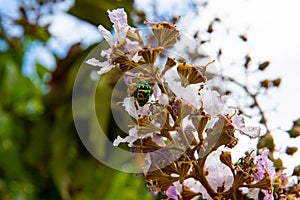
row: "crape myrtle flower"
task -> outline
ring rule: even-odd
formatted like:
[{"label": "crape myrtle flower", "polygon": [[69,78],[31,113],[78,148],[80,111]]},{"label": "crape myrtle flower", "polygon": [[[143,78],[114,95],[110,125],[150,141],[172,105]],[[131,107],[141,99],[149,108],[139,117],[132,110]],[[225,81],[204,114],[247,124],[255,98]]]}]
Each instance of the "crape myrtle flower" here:
[{"label": "crape myrtle flower", "polygon": [[[273,166],[273,163],[268,157],[269,150],[268,149],[264,149],[261,155],[255,156],[254,157],[254,162],[255,162],[257,166],[256,167],[257,170],[255,174],[254,175],[255,180],[258,182],[262,180],[266,176],[270,177],[270,180],[273,180],[275,177],[275,170]],[[272,191],[272,187],[270,187],[270,188],[262,190],[262,191],[265,195],[264,199],[267,200],[272,200],[273,198]]]},{"label": "crape myrtle flower", "polygon": [[[127,88],[127,95],[122,101],[122,108],[132,119],[128,125],[130,129],[127,136],[123,138],[118,135],[112,145],[117,146],[121,143],[126,143],[132,152],[140,154],[141,158],[137,164],[143,173],[150,191],[155,195],[159,194],[169,199],[235,199],[249,195],[253,196],[263,193],[265,199],[272,199],[272,185],[275,174],[272,162],[268,159],[266,150],[257,156],[247,153],[234,164],[231,157],[231,153],[239,141],[234,135],[238,133],[249,136],[249,139],[256,138],[260,135],[260,128],[246,126],[244,116],[237,114],[238,110],[232,115],[227,114],[229,110],[226,105],[226,99],[231,97],[222,96],[218,91],[210,89],[205,73],[206,67],[214,61],[210,61],[205,67],[199,67],[178,59],[167,56],[166,49],[174,46],[180,34],[174,23],[162,22],[157,23],[145,22],[145,24],[151,27],[152,35],[144,38],[151,38],[145,46],[138,30],[131,27],[127,24],[127,15],[123,9],[117,9],[107,12],[114,29],[115,37],[100,24],[99,30],[109,45],[108,49],[102,51],[101,55],[107,61],[101,62],[95,58],[89,59],[87,63],[100,67],[99,74],[106,73],[117,66],[124,72],[123,80]],[[165,64],[157,64],[157,60],[161,63]]]},{"label": "crape myrtle flower", "polygon": [[92,58],[86,61],[86,63],[95,66],[100,67],[100,70],[98,72],[99,75],[106,73],[116,66],[118,65],[124,69],[128,67],[128,65],[130,66],[135,62],[128,62],[131,60],[137,58],[136,54],[141,47],[138,41],[133,41],[131,37],[129,40],[129,35],[133,36],[134,38],[138,39],[139,35],[136,32],[134,28],[130,27],[127,23],[127,15],[124,9],[116,9],[112,11],[108,10],[108,14],[111,22],[113,23],[113,27],[116,35],[116,39],[114,39],[113,35],[106,29],[101,25],[98,26],[98,29],[110,47],[106,50],[102,50],[100,55],[107,60],[102,62],[95,58]]}]

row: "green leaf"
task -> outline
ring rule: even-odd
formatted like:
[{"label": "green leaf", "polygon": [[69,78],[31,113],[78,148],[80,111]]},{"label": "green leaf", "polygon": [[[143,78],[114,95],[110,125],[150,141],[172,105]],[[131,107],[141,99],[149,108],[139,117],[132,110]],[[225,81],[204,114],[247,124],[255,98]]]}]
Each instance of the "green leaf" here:
[{"label": "green leaf", "polygon": [[[74,5],[69,11],[69,13],[81,19],[93,24],[97,27],[100,23],[101,24],[108,28],[111,27],[111,22],[108,20],[107,11],[109,9],[111,10],[117,8],[124,8],[124,9],[128,14],[132,11],[133,7],[133,0],[112,0],[108,1],[82,0],[76,0]],[[131,18],[128,15],[129,24],[132,24]]]}]

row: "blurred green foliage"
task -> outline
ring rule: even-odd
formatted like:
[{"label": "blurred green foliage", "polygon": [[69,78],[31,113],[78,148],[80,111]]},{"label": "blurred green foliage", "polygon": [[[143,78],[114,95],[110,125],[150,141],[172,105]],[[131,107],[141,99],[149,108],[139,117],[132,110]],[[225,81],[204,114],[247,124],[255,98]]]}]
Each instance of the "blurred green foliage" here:
[{"label": "blurred green foliage", "polygon": [[[153,199],[152,195],[147,191],[143,177],[132,174],[128,174],[111,169],[103,165],[89,154],[81,143],[74,126],[71,107],[72,89],[77,70],[93,46],[83,50],[80,44],[75,44],[70,48],[67,57],[60,59],[53,53],[56,59],[56,67],[52,72],[40,63],[35,63],[35,76],[24,76],[21,66],[24,61],[24,55],[30,44],[37,41],[44,44],[51,38],[48,27],[30,22],[26,16],[28,7],[20,6],[21,18],[14,20],[14,26],[21,26],[24,31],[23,36],[19,38],[11,37],[5,31],[1,25],[0,30],[1,42],[8,47],[0,51],[0,185],[0,199],[6,200],[15,199],[117,199],[123,200],[146,199]],[[118,7],[124,7],[126,11],[131,12],[133,4],[132,0],[95,1],[91,0],[77,0],[70,11],[71,14],[96,25],[100,24],[109,25],[106,10]],[[98,98],[102,101],[100,110],[107,114],[101,117],[101,121],[106,123],[106,129],[112,130],[109,110],[110,101],[102,94],[111,92],[111,85],[106,88],[100,88],[103,92],[97,92]],[[41,9],[45,4],[56,4],[56,0],[35,0]],[[49,91],[45,93],[44,86],[50,87]]]}]

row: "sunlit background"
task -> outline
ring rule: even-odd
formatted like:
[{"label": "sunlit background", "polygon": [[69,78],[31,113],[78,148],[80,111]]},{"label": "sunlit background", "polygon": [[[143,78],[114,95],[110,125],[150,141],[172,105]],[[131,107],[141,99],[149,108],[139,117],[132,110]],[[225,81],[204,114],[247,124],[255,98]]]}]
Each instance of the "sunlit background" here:
[{"label": "sunlit background", "polygon": [[[291,128],[294,120],[300,117],[300,78],[299,54],[300,46],[300,1],[296,0],[285,1],[273,0],[212,0],[208,2],[199,0],[189,1],[173,0],[161,1],[157,0],[113,1],[69,0],[64,1],[46,0],[29,1],[23,0],[0,0],[0,96],[0,199],[154,199],[147,190],[142,176],[118,172],[103,165],[96,160],[83,148],[73,125],[71,109],[71,95],[74,80],[77,70],[88,54],[102,38],[96,26],[103,23],[106,28],[111,28],[107,15],[106,10],[121,7],[131,14],[130,25],[142,26],[138,21],[144,17],[150,21],[170,21],[173,17],[182,16],[177,25],[181,33],[193,36],[197,30],[200,38],[206,39],[210,38],[210,42],[202,46],[212,59],[218,59],[217,51],[221,48],[223,53],[216,66],[220,72],[250,82],[260,81],[262,77],[270,79],[283,78],[280,87],[269,90],[261,100],[276,144],[276,156],[281,158],[287,167],[286,173],[290,175],[293,171],[293,167],[300,164],[300,151],[296,152],[293,156],[287,156],[285,152],[286,146],[300,146],[300,139],[290,139],[285,131]],[[245,54],[251,55],[253,65],[262,61],[270,61],[270,67],[248,80],[237,66],[243,66]],[[97,98],[104,102],[100,109],[109,115],[100,119],[105,125],[106,132],[113,131],[109,111],[110,101],[99,92]],[[242,137],[238,148],[245,150],[256,147],[256,143]],[[219,18],[221,22],[214,22],[212,34],[206,32],[210,24],[215,18]],[[99,88],[104,94],[113,88]],[[241,40],[240,35],[246,36],[247,42]],[[109,137],[115,138],[115,132]],[[255,118],[251,123],[256,124]]]}]

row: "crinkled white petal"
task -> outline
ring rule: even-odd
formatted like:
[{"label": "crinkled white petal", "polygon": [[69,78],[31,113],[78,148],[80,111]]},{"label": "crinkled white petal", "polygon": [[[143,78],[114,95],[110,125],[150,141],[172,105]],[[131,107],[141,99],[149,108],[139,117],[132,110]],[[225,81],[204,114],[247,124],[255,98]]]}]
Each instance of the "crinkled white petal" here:
[{"label": "crinkled white petal", "polygon": [[177,97],[188,101],[189,102],[196,108],[199,109],[202,105],[200,96],[198,95],[199,85],[188,85],[186,88],[182,87],[180,82],[172,81],[168,81],[168,84],[172,91],[173,92],[175,93]]},{"label": "crinkled white petal", "polygon": [[101,62],[95,58],[92,58],[88,60],[87,59],[86,63],[91,65],[101,67],[99,71],[96,72],[100,75],[101,75],[111,70],[111,69],[115,66],[111,64],[107,61]]},{"label": "crinkled white petal", "polygon": [[139,106],[138,104],[138,109],[139,107],[138,111],[138,115],[140,116],[144,116],[149,114],[150,110],[150,104],[146,104],[143,106]]},{"label": "crinkled white petal", "polygon": [[166,105],[170,104],[169,103],[169,99],[167,95],[163,93],[162,93],[159,98],[159,104]]},{"label": "crinkled white petal", "polygon": [[138,135],[137,134],[137,126],[135,126],[129,130],[129,135],[127,137],[123,138],[119,137],[121,136],[116,136],[118,137],[114,140],[113,144],[114,146],[118,146],[121,143],[128,143],[129,146],[132,146],[133,142],[134,142],[138,139],[139,139]]},{"label": "crinkled white petal", "polygon": [[123,102],[123,106],[124,106],[126,111],[127,111],[129,115],[136,119],[138,119],[138,114],[134,103],[135,101],[134,102],[134,97],[126,97]]},{"label": "crinkled white petal", "polygon": [[126,42],[124,48],[124,50],[127,54],[127,58],[130,60],[136,55],[138,51],[142,49],[138,42],[136,41],[132,41],[127,38],[126,37]]},{"label": "crinkled white petal", "polygon": [[130,147],[133,143],[134,142],[139,138],[132,136],[127,136],[124,138],[119,137],[121,136],[116,136],[118,137],[114,140],[113,145],[113,146],[117,146],[121,143],[128,143]]},{"label": "crinkled white petal", "polygon": [[224,100],[217,91],[214,90],[212,91],[208,89],[205,89],[201,91],[201,95],[204,106],[203,106],[205,111],[209,114],[213,116],[215,116],[222,113],[224,108]]},{"label": "crinkled white petal", "polygon": [[99,24],[98,29],[104,38],[110,46],[111,48],[114,44],[114,40],[112,35],[111,32],[106,29],[101,25],[100,26]]},{"label": "crinkled white petal", "polygon": [[234,115],[231,119],[233,126],[234,124],[236,128],[239,129],[243,128],[245,127],[245,123],[244,116],[242,115]]},{"label": "crinkled white petal", "polygon": [[94,66],[102,67],[107,64],[103,62],[101,62],[97,59],[96,58],[92,58],[88,60],[87,59],[86,63]]},{"label": "crinkled white petal", "polygon": [[137,132],[137,126],[135,126],[129,130],[129,136],[138,137]]},{"label": "crinkled white petal", "polygon": [[232,185],[234,180],[232,173],[229,167],[222,163],[219,158],[221,151],[216,151],[209,155],[206,162],[206,171],[207,169],[209,173],[208,174],[207,179],[212,187],[213,187],[216,191],[219,186],[220,188],[225,181],[225,191],[229,189]]},{"label": "crinkled white petal", "polygon": [[114,67],[114,65],[109,63],[110,62],[106,61],[101,63],[103,63],[103,64],[102,68],[97,72],[100,76],[101,75],[108,72],[109,71]]},{"label": "crinkled white petal", "polygon": [[240,128],[239,131],[242,135],[245,135],[251,138],[256,138],[260,136],[260,127],[259,127],[245,126],[247,127]]},{"label": "crinkled white petal", "polygon": [[158,85],[159,84],[155,84],[153,88],[153,94],[155,98],[155,99],[159,99],[159,98],[161,95],[161,91]]},{"label": "crinkled white petal", "polygon": [[122,41],[126,39],[127,32],[129,27],[118,23],[116,23],[113,25],[114,31],[115,29],[116,37],[118,42]]},{"label": "crinkled white petal", "polygon": [[101,56],[107,58],[105,59],[110,59],[111,57],[112,52],[112,48],[108,48],[110,49],[102,50],[100,54]]},{"label": "crinkled white petal", "polygon": [[254,189],[250,189],[248,193],[247,191],[247,196],[250,198],[254,199],[258,199],[259,198],[259,194],[260,190],[259,188],[252,188]]},{"label": "crinkled white petal", "polygon": [[198,181],[197,181],[193,178],[189,178],[185,180],[184,179],[183,185],[187,187],[192,190],[192,191],[201,193],[203,195],[203,199],[212,200],[212,199],[203,185]]}]

